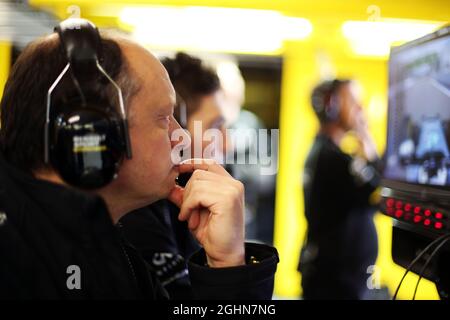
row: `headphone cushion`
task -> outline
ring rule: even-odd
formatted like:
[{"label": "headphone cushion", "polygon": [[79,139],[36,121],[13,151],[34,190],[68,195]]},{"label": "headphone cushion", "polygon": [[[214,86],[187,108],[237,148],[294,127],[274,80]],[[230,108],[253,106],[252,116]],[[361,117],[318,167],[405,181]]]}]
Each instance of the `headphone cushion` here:
[{"label": "headphone cushion", "polygon": [[70,184],[86,189],[94,189],[99,188],[107,184],[115,178],[119,165],[125,155],[125,148],[123,143],[121,123],[114,115],[104,111],[108,107],[84,107],[72,108],[72,112],[63,112],[56,117],[53,123],[53,141],[50,154],[52,164],[64,180]]}]

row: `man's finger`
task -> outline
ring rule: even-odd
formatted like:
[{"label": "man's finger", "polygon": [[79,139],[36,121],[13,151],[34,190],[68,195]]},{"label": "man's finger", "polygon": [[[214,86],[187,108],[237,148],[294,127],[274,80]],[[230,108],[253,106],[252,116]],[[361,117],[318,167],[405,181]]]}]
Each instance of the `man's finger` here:
[{"label": "man's finger", "polygon": [[218,202],[222,196],[216,193],[203,189],[205,191],[199,192],[195,191],[191,192],[186,196],[185,196],[182,204],[180,208],[180,212],[178,217],[180,221],[184,221],[189,219],[194,210],[198,209],[207,208],[211,207],[213,204]]},{"label": "man's finger", "polygon": [[217,164],[214,160],[210,159],[189,159],[184,161],[179,164],[178,169],[180,173],[191,172],[192,172],[198,169],[206,171],[213,172],[219,174],[223,176],[230,176],[230,175],[221,165]]},{"label": "man's finger", "polygon": [[197,169],[189,180],[188,184],[184,188],[180,186],[176,185],[171,191],[167,199],[172,202],[180,208],[183,202],[184,195],[189,191],[194,180],[216,181],[217,183],[221,183],[221,181],[225,177],[215,173],[207,171]]},{"label": "man's finger", "polygon": [[199,222],[195,221],[197,225],[194,226],[194,223],[192,223],[192,229],[190,226],[190,230],[197,239],[200,240],[199,237],[202,237],[202,235],[205,231],[205,229],[206,225],[211,213],[208,209],[202,208],[204,209],[201,209],[197,210],[198,214],[198,221]]},{"label": "man's finger", "polygon": [[200,223],[200,212],[197,208],[197,210],[193,210],[191,215],[190,216],[188,220],[188,228],[191,230],[196,230]]},{"label": "man's finger", "polygon": [[172,202],[177,206],[180,208],[183,202],[184,189],[181,187],[176,185],[171,191],[168,197],[168,200]]},{"label": "man's finger", "polygon": [[218,174],[214,172],[202,170],[200,169],[195,169],[189,181],[200,180],[215,181],[218,183],[224,182],[230,177],[226,177],[222,175]]}]

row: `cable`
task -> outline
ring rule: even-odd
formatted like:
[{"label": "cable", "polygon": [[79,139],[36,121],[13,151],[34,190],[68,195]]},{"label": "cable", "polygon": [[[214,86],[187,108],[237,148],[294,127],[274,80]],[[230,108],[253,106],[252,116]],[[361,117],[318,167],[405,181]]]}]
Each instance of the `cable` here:
[{"label": "cable", "polygon": [[397,295],[401,286],[403,281],[408,273],[411,269],[417,262],[430,248],[444,239],[448,236],[450,235],[450,234],[447,233],[439,237],[433,241],[419,253],[417,257],[409,264],[403,276],[398,285],[392,300],[396,300]]},{"label": "cable", "polygon": [[419,278],[416,284],[414,292],[413,299],[411,300],[415,300],[416,295],[418,288],[420,282],[426,269],[426,268],[431,261],[432,259],[435,255],[448,240],[450,240],[450,235],[448,235],[448,237],[441,242],[434,250],[428,258],[421,270],[419,274]]}]

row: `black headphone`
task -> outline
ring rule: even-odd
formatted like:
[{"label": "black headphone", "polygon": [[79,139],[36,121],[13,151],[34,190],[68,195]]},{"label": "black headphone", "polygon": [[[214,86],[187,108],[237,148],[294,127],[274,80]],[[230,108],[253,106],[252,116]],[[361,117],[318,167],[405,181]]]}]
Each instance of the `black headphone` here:
[{"label": "black headphone", "polygon": [[314,90],[311,98],[311,102],[315,112],[321,122],[333,122],[339,120],[340,110],[340,105],[338,93],[338,90],[342,84],[346,83],[346,81],[336,79],[331,81],[327,81],[323,83],[318,87]]},{"label": "black headphone", "polygon": [[[96,189],[105,186],[115,178],[120,164],[125,155],[129,160],[132,155],[127,118],[121,90],[117,84],[107,73],[100,64],[102,53],[101,39],[98,30],[94,24],[87,20],[71,18],[61,22],[55,29],[59,36],[61,45],[68,62],[65,67],[48,90],[45,129],[45,163],[50,164],[68,184],[85,189]],[[86,97],[81,88],[80,83],[87,75],[98,74],[102,75],[113,85],[117,92],[119,110],[95,97]],[[61,105],[52,106],[51,98],[52,93],[69,69],[75,87],[79,93],[79,97]],[[52,117],[51,108],[55,108],[56,116]]]}]

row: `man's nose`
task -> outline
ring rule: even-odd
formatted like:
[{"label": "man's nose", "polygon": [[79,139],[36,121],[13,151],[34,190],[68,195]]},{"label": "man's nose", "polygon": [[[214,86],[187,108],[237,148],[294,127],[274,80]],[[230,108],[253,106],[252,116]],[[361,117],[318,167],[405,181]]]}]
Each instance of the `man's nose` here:
[{"label": "man's nose", "polygon": [[[191,144],[191,140],[190,136],[185,129],[183,129],[176,119],[172,116],[170,118],[169,137],[171,141],[171,148],[173,148],[179,143],[183,142],[183,144],[189,145]],[[172,139],[173,134],[176,130],[178,134],[174,136],[181,137],[183,138],[181,139]]]}]

